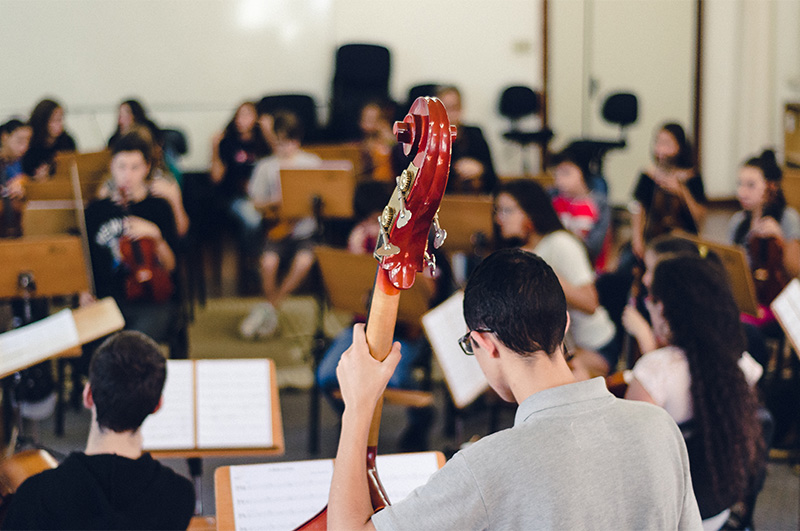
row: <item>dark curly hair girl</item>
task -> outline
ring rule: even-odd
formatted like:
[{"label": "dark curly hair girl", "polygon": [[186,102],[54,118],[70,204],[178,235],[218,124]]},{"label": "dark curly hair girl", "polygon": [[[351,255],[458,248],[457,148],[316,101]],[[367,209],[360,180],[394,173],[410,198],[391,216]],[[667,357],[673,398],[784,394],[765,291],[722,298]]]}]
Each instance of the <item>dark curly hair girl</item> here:
[{"label": "dark curly hair girl", "polygon": [[760,423],[757,418],[757,399],[737,363],[745,350],[745,340],[739,318],[739,312],[724,273],[719,266],[699,257],[679,256],[661,261],[656,267],[650,293],[653,301],[663,303],[663,316],[669,326],[669,343],[682,349],[688,361],[691,379],[691,398],[693,412],[691,440],[687,437],[694,488],[703,517],[713,516],[742,498],[754,473],[758,469],[762,442]]}]

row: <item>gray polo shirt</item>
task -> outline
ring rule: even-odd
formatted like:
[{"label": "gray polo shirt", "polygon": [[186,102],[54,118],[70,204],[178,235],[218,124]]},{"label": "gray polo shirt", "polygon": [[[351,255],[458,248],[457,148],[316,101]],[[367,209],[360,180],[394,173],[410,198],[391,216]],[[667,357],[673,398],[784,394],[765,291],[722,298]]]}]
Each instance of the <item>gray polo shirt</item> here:
[{"label": "gray polo shirt", "polygon": [[400,502],[374,515],[372,521],[377,529],[442,530],[495,529],[702,529],[701,520],[692,489],[688,458],[683,438],[675,423],[663,409],[649,404],[618,399],[609,393],[602,377],[541,391],[526,399],[517,410],[514,427],[486,437],[458,453],[424,485]]}]

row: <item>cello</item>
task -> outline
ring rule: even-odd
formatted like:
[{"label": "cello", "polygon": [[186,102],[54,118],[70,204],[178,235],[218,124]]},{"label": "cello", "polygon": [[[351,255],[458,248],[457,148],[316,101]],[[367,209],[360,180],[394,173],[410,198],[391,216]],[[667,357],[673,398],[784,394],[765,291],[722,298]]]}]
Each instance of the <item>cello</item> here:
[{"label": "cello", "polygon": [[[408,167],[396,179],[397,184],[388,204],[379,218],[380,234],[374,255],[379,262],[366,328],[367,343],[373,358],[383,361],[390,352],[401,291],[412,287],[417,273],[425,267],[436,269],[433,255],[428,252],[428,235],[433,229],[433,246],[438,249],[446,237],[446,232],[439,226],[437,212],[446,187],[449,172],[452,140],[455,136],[455,127],[450,125],[444,105],[434,97],[419,97],[412,105],[403,121],[395,123],[393,130],[410,161]],[[368,484],[373,511],[377,512],[390,504],[379,478],[376,466],[377,445],[383,399],[380,399],[376,408],[370,428],[366,455]],[[297,530],[321,530],[327,528],[327,506]]]},{"label": "cello", "polygon": [[774,237],[751,236],[748,241],[747,248],[757,299],[760,304],[768,306],[791,280],[783,265],[783,248],[779,240]]}]

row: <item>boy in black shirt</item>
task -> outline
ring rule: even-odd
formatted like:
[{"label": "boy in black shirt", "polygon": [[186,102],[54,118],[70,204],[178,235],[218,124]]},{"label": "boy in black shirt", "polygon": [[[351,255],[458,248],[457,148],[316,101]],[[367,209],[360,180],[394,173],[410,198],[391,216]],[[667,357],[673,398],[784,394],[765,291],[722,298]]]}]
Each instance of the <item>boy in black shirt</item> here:
[{"label": "boy in black shirt", "polygon": [[83,391],[84,406],[92,410],[92,421],[85,452],[73,452],[59,467],[33,476],[24,482],[15,494],[3,525],[3,529],[186,529],[193,513],[195,497],[191,482],[154,460],[142,450],[141,426],[145,418],[160,408],[166,373],[166,363],[155,342],[143,334],[125,330],[109,338],[97,350],[90,365],[88,382]]}]

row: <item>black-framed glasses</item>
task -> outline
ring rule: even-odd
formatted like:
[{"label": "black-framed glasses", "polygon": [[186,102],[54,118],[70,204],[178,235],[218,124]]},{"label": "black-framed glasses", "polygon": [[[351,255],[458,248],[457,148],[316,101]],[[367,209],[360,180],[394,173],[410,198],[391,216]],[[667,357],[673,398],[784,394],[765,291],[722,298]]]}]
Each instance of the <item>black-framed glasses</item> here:
[{"label": "black-framed glasses", "polygon": [[458,339],[458,343],[463,352],[467,355],[473,355],[474,353],[470,336],[472,332],[487,333],[492,333],[493,330],[486,328],[479,328],[477,329],[469,330],[465,335]]}]

